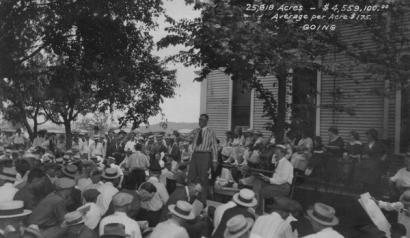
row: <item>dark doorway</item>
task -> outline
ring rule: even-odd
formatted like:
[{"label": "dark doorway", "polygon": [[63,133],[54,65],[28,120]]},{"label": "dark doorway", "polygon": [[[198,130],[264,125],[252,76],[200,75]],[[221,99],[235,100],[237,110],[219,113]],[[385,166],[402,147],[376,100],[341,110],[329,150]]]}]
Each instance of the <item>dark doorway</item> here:
[{"label": "dark doorway", "polygon": [[316,106],[317,84],[317,71],[308,69],[296,69],[293,74],[292,113],[292,128],[298,131],[305,130],[308,136],[315,136],[316,116]]},{"label": "dark doorway", "polygon": [[231,131],[237,126],[249,128],[250,126],[251,92],[248,86],[241,81],[235,79],[232,83],[232,98]]}]

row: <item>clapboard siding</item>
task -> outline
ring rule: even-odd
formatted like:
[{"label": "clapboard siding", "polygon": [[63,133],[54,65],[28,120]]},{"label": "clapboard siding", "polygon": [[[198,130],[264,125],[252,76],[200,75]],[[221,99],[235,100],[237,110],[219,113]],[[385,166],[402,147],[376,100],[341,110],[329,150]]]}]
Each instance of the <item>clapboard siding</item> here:
[{"label": "clapboard siding", "polygon": [[215,131],[217,138],[223,139],[225,134],[229,127],[229,82],[229,76],[225,75],[223,72],[218,70],[210,73],[207,78],[207,97],[206,112],[210,118],[208,125]]},{"label": "clapboard siding", "polygon": [[[332,64],[338,69],[342,68],[341,65],[347,65],[346,69],[349,73],[351,77],[345,78],[335,77],[327,75],[322,75],[322,80],[320,92],[321,101],[320,128],[320,134],[324,142],[328,141],[328,135],[327,131],[329,127],[336,126],[339,130],[340,135],[345,139],[348,138],[350,131],[355,130],[359,133],[364,141],[365,133],[369,128],[374,128],[379,132],[379,136],[383,137],[384,113],[384,96],[380,93],[385,91],[385,86],[383,80],[367,79],[366,69],[350,59],[350,58],[340,53],[327,56],[325,60]],[[375,49],[375,45],[371,42],[371,35],[358,26],[340,26],[340,35],[343,40],[351,45],[360,41],[363,50],[370,50]],[[387,139],[393,140],[394,134],[394,94],[390,93],[387,97],[389,99],[388,118],[388,128]],[[337,111],[331,108],[334,104],[341,105],[353,109],[353,114]],[[335,92],[341,92],[337,98],[334,97]]]},{"label": "clapboard siding", "polygon": [[[257,98],[257,94],[256,92],[254,96],[253,115],[253,129],[261,131],[264,135],[266,138],[266,136],[270,136],[270,132],[266,130],[266,124],[272,121],[268,118],[263,116],[264,115],[263,108],[263,100]],[[273,76],[267,76],[260,79],[266,89],[268,89],[273,92],[274,95],[277,99],[277,91],[276,78]]]}]

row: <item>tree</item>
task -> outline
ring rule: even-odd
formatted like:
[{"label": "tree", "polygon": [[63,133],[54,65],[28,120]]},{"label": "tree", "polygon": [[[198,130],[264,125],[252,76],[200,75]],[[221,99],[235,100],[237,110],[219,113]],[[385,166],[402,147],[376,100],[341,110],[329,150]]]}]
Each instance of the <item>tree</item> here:
[{"label": "tree", "polygon": [[[283,138],[286,115],[286,82],[291,76],[291,69],[304,68],[322,71],[331,74],[335,74],[325,62],[320,63],[317,59],[331,52],[341,50],[336,33],[329,31],[302,31],[302,22],[282,19],[274,19],[276,11],[263,11],[259,13],[247,10],[247,4],[256,4],[256,6],[275,4],[276,7],[282,4],[289,5],[289,1],[240,1],[226,0],[224,1],[214,1],[206,4],[196,3],[196,7],[202,10],[202,17],[192,20],[183,20],[179,22],[169,21],[172,25],[168,30],[169,34],[159,42],[158,47],[181,44],[189,48],[168,59],[201,67],[200,75],[194,80],[201,81],[213,70],[223,69],[226,74],[230,75],[232,80],[242,80],[250,87],[256,89],[259,98],[264,99],[264,111],[272,120],[275,133],[279,140]],[[272,73],[277,79],[278,95],[274,95],[271,91],[264,88],[259,76],[265,76]],[[303,5],[303,9],[308,9],[316,3],[316,1],[294,1],[295,4]],[[300,14],[304,14],[307,10],[303,10]],[[191,4],[194,1],[186,1]],[[312,24],[318,22],[312,20]]]},{"label": "tree", "polygon": [[[157,114],[160,110],[159,106],[164,97],[172,97],[176,86],[175,71],[167,70],[163,63],[156,57],[151,54],[154,45],[152,37],[148,32],[157,26],[155,18],[163,13],[162,1],[121,1],[111,0],[101,1],[97,0],[75,1],[22,1],[32,9],[31,13],[35,15],[34,10],[38,10],[41,21],[41,31],[37,31],[36,37],[38,46],[34,52],[43,56],[46,60],[46,72],[45,98],[43,108],[47,118],[57,124],[65,125],[67,147],[71,147],[71,125],[78,115],[97,111],[107,113],[111,113],[117,110],[123,111],[124,115],[120,120],[121,126],[131,122],[135,129],[141,123],[147,122],[149,117]],[[11,4],[15,7],[21,5],[21,0]],[[27,19],[31,21],[32,15],[28,14]],[[5,25],[13,23],[6,20]],[[7,46],[10,42],[3,43]],[[32,55],[27,53],[28,57]]]},{"label": "tree", "polygon": [[[46,119],[42,107],[44,99],[44,95],[43,90],[47,80],[44,76],[44,60],[41,56],[37,54],[40,50],[37,45],[43,26],[40,16],[44,12],[39,9],[36,9],[26,1],[2,1],[0,4],[0,100],[3,104],[0,108],[4,115],[4,118],[14,123],[23,124],[32,140],[36,137],[38,125],[44,123]],[[31,120],[33,123],[33,128],[30,124]]]}]

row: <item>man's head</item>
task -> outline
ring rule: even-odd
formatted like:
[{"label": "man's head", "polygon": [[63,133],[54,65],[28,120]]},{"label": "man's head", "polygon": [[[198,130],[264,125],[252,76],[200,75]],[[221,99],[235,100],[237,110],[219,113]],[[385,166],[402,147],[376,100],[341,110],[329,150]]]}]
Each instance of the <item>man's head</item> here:
[{"label": "man's head", "polygon": [[201,128],[206,127],[208,123],[209,117],[207,114],[201,114],[199,118],[199,125]]},{"label": "man's head", "polygon": [[9,202],[4,202],[0,203],[0,229],[4,231],[6,230],[10,231],[10,229],[14,229],[18,232],[23,225],[23,221],[27,216],[31,214],[31,210],[25,210],[24,207],[24,202],[22,201],[7,201]]},{"label": "man's head", "polygon": [[99,169],[94,169],[91,173],[90,179],[92,180],[93,184],[97,184],[98,183],[101,181],[102,171],[98,170]]},{"label": "man's head", "polygon": [[335,209],[332,207],[322,203],[315,203],[312,209],[307,210],[308,217],[312,225],[314,232],[318,232],[328,227],[332,227],[338,224],[339,223],[339,219],[335,216]]},{"label": "man's head", "polygon": [[146,183],[141,184],[140,189],[139,187],[138,194],[139,194],[142,201],[146,201],[152,199],[157,191],[155,186],[152,183],[148,182],[144,182]]},{"label": "man's head", "polygon": [[283,158],[286,154],[286,147],[283,145],[276,145],[275,148],[275,153],[274,151],[277,160],[279,160]]},{"label": "man's head", "polygon": [[100,193],[97,189],[89,189],[85,191],[84,191],[82,195],[84,199],[86,202],[90,202],[94,203],[96,202],[98,197]]},{"label": "man's head", "polygon": [[119,211],[126,212],[131,208],[131,204],[133,200],[133,196],[127,193],[121,192],[119,192],[113,196],[112,202],[116,211]]}]

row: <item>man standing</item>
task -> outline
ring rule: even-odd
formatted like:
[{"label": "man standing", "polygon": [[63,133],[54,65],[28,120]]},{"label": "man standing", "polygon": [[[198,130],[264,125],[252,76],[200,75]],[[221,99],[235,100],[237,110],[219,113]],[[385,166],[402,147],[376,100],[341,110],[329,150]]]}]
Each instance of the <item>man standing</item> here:
[{"label": "man standing", "polygon": [[199,120],[199,128],[194,131],[193,151],[191,162],[189,167],[188,176],[189,181],[195,183],[200,183],[203,187],[200,200],[206,205],[206,201],[209,188],[209,176],[211,169],[211,163],[213,162],[215,166],[217,162],[217,143],[216,136],[213,130],[207,127],[207,124],[210,117],[206,114],[201,114]]}]

